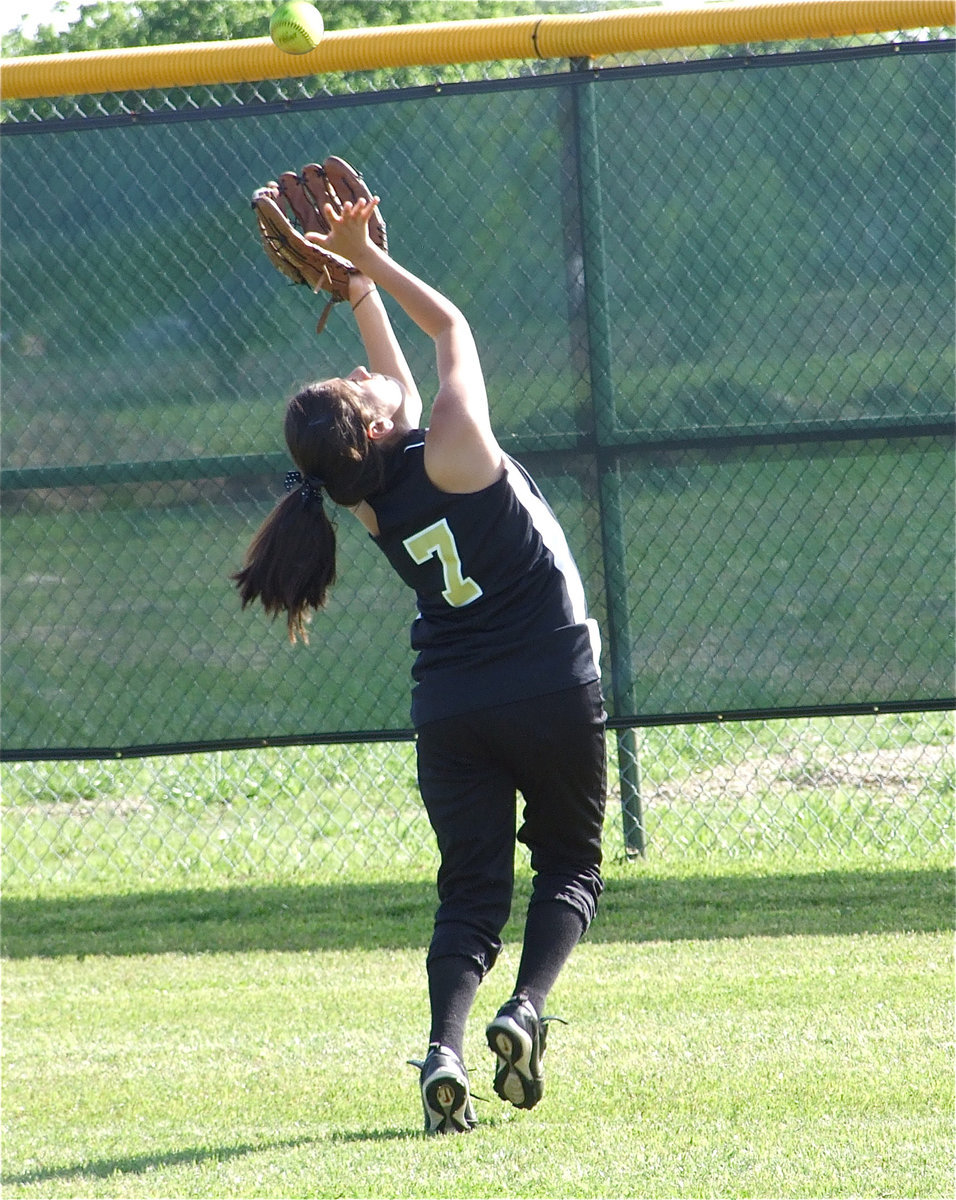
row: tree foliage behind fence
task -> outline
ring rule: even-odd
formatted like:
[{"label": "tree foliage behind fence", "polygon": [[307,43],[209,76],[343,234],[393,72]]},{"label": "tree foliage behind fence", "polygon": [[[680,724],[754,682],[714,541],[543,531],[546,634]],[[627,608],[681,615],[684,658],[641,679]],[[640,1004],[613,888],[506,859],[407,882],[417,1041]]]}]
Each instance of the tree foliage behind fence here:
[{"label": "tree foliage behind fence", "polygon": [[[272,273],[257,243],[247,197],[265,179],[333,151],[359,163],[382,196],[394,253],[460,302],[475,325],[501,442],[534,472],[566,527],[604,636],[608,708],[622,738],[619,764],[627,843],[665,779],[652,783],[687,724],[816,715],[837,731],[836,715],[948,709],[953,695],[952,41],[897,41],[629,64],[554,64],[553,73],[327,95],[249,96],[205,107],[151,94],[96,113],[6,114],[2,172],[4,432],[4,752],[13,817],[40,870],[66,804],[70,822],[110,786],[72,797],[54,760],[103,761],[191,750],[217,764],[212,803],[234,803],[245,790],[220,757],[239,748],[337,742],[393,745],[407,739],[410,601],[353,521],[340,521],[340,581],[305,650],[257,614],[240,614],[229,579],[253,530],[281,492],[283,401],[301,382],[347,371],[362,355],[346,315],[336,311],[321,338],[313,332],[319,304]],[[351,838],[323,769],[344,753],[354,773],[367,758],[328,748],[299,753],[311,776],[300,810]],[[935,779],[914,840],[931,844],[945,829],[940,755],[900,768],[903,804],[913,778]],[[734,766],[703,790],[718,805],[750,779],[755,792],[736,812],[759,810],[760,772],[725,743]],[[425,391],[434,379],[431,352],[397,315]],[[154,773],[163,798],[142,801],[191,819],[191,796],[171,797],[166,767]],[[941,745],[940,722],[929,716],[915,743]],[[658,727],[657,741],[651,763],[632,731]],[[884,725],[872,748],[889,775]],[[746,734],[761,755],[792,757]]]}]

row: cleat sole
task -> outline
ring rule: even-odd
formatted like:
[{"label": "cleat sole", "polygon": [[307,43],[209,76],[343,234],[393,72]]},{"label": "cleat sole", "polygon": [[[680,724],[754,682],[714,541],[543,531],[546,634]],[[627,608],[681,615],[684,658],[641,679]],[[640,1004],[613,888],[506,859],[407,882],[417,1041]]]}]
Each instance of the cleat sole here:
[{"label": "cleat sole", "polygon": [[532,1070],[532,1060],[534,1049],[532,1038],[515,1022],[508,1017],[499,1017],[488,1026],[487,1035],[489,1046],[497,1056],[498,1062],[494,1080],[494,1091],[503,1099],[517,1108],[531,1108],[540,1100],[543,1093],[543,1081],[539,1072],[536,1078]]}]

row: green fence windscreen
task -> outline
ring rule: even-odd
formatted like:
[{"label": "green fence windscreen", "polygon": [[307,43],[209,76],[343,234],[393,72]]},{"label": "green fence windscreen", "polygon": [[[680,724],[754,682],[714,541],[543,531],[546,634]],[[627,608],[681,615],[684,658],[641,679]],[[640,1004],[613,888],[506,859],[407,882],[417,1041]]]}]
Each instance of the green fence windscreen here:
[{"label": "green fence windscreen", "polygon": [[[361,165],[382,199],[394,254],[461,304],[475,326],[501,442],[530,467],[564,523],[605,638],[605,680],[612,717],[637,724],[670,716],[950,702],[953,691],[953,60],[945,44],[886,49],[594,72],[134,120],[3,127],[2,205],[4,754],[24,756],[406,731],[413,601],[348,514],[339,521],[340,581],[306,648],[287,645],[283,625],[240,610],[229,578],[256,526],[282,491],[284,400],[305,380],[346,372],[363,357],[346,313],[335,311],[321,338],[313,330],[321,303],[278,279],[259,248],[247,196],[265,179],[333,151]],[[395,316],[425,393],[435,385],[431,346]]]}]

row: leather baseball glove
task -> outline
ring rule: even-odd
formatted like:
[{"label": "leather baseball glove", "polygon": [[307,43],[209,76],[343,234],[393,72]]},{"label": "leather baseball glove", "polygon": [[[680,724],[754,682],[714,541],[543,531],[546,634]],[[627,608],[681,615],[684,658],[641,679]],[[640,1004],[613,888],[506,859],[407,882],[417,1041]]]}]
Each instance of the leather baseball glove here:
[{"label": "leather baseball glove", "polygon": [[[289,171],[254,192],[252,202],[263,246],[270,261],[281,273],[297,284],[305,284],[314,292],[326,289],[331,297],[319,320],[317,331],[323,331],[333,304],[348,299],[349,276],[357,271],[351,262],[313,244],[303,235],[310,232],[329,233],[330,227],[323,210],[327,203],[340,212],[344,202],[362,197],[370,200],[372,195],[361,174],[341,158],[330,156],[320,165],[314,163],[305,165],[299,174]],[[369,236],[374,243],[387,253],[386,225],[376,207],[369,221]]]}]

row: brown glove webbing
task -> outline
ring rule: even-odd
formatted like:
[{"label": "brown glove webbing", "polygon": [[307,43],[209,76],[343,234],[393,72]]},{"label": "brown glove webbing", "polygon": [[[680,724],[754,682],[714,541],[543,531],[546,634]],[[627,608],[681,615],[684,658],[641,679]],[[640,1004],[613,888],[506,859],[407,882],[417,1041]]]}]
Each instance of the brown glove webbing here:
[{"label": "brown glove webbing", "polygon": [[[289,171],[255,192],[252,201],[264,249],[272,265],[293,282],[309,286],[312,291],[326,290],[332,295],[319,319],[317,329],[320,333],[325,327],[332,305],[349,298],[349,277],[357,272],[352,263],[312,243],[303,235],[312,232],[326,234],[332,230],[323,208],[327,204],[340,213],[344,203],[362,198],[369,200],[373,198],[360,173],[339,157],[328,157],[323,165],[307,164],[299,174]],[[386,225],[376,208],[369,218],[369,238],[387,253]]]}]

